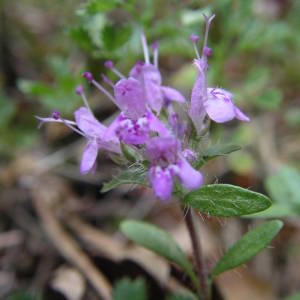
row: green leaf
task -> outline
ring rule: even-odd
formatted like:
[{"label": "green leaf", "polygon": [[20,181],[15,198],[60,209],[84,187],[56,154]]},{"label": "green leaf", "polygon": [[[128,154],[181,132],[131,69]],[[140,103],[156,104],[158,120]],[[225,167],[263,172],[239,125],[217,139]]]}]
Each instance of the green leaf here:
[{"label": "green leaf", "polygon": [[255,103],[257,107],[264,109],[271,110],[275,110],[279,108],[282,101],[282,94],[280,90],[275,88],[273,88],[266,91],[262,94],[255,98]]},{"label": "green leaf", "polygon": [[36,300],[40,299],[40,298],[32,294],[25,291],[18,291],[13,293],[8,296],[7,300]]},{"label": "green leaf", "polygon": [[298,292],[294,294],[283,299],[286,300],[300,300],[300,292]]},{"label": "green leaf", "polygon": [[292,107],[285,112],[284,117],[285,122],[291,127],[296,127],[300,125],[300,108],[294,107]]},{"label": "green leaf", "polygon": [[126,170],[122,171],[120,174],[110,181],[104,184],[101,190],[102,193],[107,192],[123,184],[135,184],[148,185],[147,176],[148,170],[144,165],[140,164],[134,164]]},{"label": "green leaf", "polygon": [[260,218],[280,218],[293,216],[297,216],[297,212],[290,207],[286,205],[280,203],[274,203],[276,204],[272,204],[272,206],[265,210],[245,217],[249,218],[247,217]]},{"label": "green leaf", "polygon": [[216,266],[212,272],[212,280],[219,274],[236,267],[244,263],[253,257],[267,246],[278,233],[283,226],[283,222],[279,220],[272,220],[257,227],[246,234],[231,247],[219,261]]},{"label": "green leaf", "polygon": [[197,280],[194,273],[191,265],[186,256],[182,250],[173,239],[167,232],[151,224],[139,221],[131,220],[126,220],[121,223],[120,227],[122,232],[130,239],[135,242],[143,246],[179,265],[191,278],[197,286]]},{"label": "green leaf", "polygon": [[186,294],[181,293],[173,295],[172,295],[168,297],[167,296],[167,300],[196,300],[198,299],[195,295],[191,294]]},{"label": "green leaf", "polygon": [[235,151],[237,151],[241,149],[241,147],[236,145],[229,144],[227,145],[215,145],[212,147],[205,149],[202,155],[203,159],[208,160],[209,160],[218,156],[223,156],[231,153]]},{"label": "green leaf", "polygon": [[111,51],[121,47],[121,46],[129,40],[132,31],[130,26],[126,25],[121,26],[119,25],[114,25],[106,24],[102,32],[102,37],[106,50],[107,50]]},{"label": "green leaf", "polygon": [[228,217],[252,214],[267,209],[271,204],[271,200],[267,197],[261,194],[239,187],[227,184],[213,184],[211,185],[207,185],[195,191],[188,193],[184,198],[184,202],[199,211],[205,213],[215,216]]},{"label": "green leaf", "polygon": [[18,88],[24,93],[33,96],[42,96],[52,94],[54,93],[52,88],[43,83],[36,81],[28,80],[24,79],[20,79],[18,82]]},{"label": "green leaf", "polygon": [[277,174],[269,176],[265,182],[265,186],[268,192],[272,198],[277,202],[287,206],[300,208],[300,195],[299,188],[300,176],[300,172],[295,168],[287,166],[283,166]]},{"label": "green leaf", "polygon": [[115,300],[123,300],[127,299],[134,300],[146,300],[147,298],[146,286],[145,281],[141,278],[139,278],[134,281],[131,280],[127,278],[124,278],[116,283],[113,290],[112,295],[112,299]]},{"label": "green leaf", "polygon": [[231,153],[235,151],[237,151],[241,149],[241,147],[236,145],[230,144],[226,144],[228,145],[215,145],[204,150],[200,159],[200,160],[195,163],[196,170],[197,169],[199,169],[205,162],[210,160],[214,158],[219,156],[223,156]]},{"label": "green leaf", "polygon": [[91,0],[87,2],[86,9],[89,14],[94,14],[107,12],[113,10],[116,6],[118,2],[122,2],[121,1],[109,0]]},{"label": "green leaf", "polygon": [[0,104],[1,108],[0,113],[0,132],[2,129],[6,130],[6,127],[9,126],[10,121],[11,121],[15,114],[17,109],[16,110],[16,105],[13,100],[8,98],[3,94],[5,93],[0,92]]}]

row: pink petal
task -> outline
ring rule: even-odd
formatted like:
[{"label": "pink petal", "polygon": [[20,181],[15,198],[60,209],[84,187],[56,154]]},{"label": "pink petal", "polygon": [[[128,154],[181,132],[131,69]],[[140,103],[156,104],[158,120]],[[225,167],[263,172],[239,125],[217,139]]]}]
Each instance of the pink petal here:
[{"label": "pink petal", "polygon": [[145,113],[146,107],[143,90],[141,83],[136,79],[131,77],[128,79],[122,79],[118,81],[114,88],[115,98],[116,98],[116,102],[119,107],[124,113],[127,116],[131,118],[136,119],[140,117]]},{"label": "pink petal", "polygon": [[161,88],[164,98],[168,99],[169,100],[178,102],[182,103],[186,102],[186,100],[184,96],[178,91],[175,89],[171,87],[166,86],[162,86]]},{"label": "pink petal", "polygon": [[137,64],[131,71],[130,74],[135,78],[140,81],[144,89],[145,97],[147,102],[153,110],[159,113],[163,105],[163,96],[161,88],[162,78],[158,68],[151,64],[143,64]]},{"label": "pink petal", "polygon": [[170,132],[167,128],[153,113],[149,111],[146,116],[149,122],[149,126],[150,130],[156,132],[162,137],[166,137],[170,136]]},{"label": "pink petal", "polygon": [[82,156],[80,168],[80,172],[83,174],[85,174],[92,170],[94,167],[96,160],[98,152],[98,145],[96,140],[94,139],[89,141],[84,150]]},{"label": "pink petal", "polygon": [[207,90],[208,98],[206,102],[204,104],[205,109],[210,118],[214,121],[218,123],[223,123],[232,120],[235,116],[235,107],[233,101],[232,102],[233,95],[229,92],[223,89],[217,88],[208,88]]},{"label": "pink petal", "polygon": [[235,106],[235,116],[238,120],[246,122],[250,122],[250,118],[242,112],[239,108]]},{"label": "pink petal", "polygon": [[233,103],[231,102],[227,102],[223,100],[217,99],[210,99],[205,102],[205,108],[207,113],[212,120],[218,123],[223,123],[232,120],[235,116],[235,107]]},{"label": "pink petal", "polygon": [[198,71],[197,77],[192,90],[191,101],[189,112],[189,114],[192,120],[197,131],[198,133],[202,129],[203,123],[205,116],[204,101],[206,100],[207,92],[206,88],[207,90],[206,74],[203,66],[201,60],[195,60],[194,63]]},{"label": "pink petal", "polygon": [[99,122],[91,113],[86,107],[80,107],[80,108],[76,110],[74,114],[76,123],[78,127],[79,128],[87,135],[91,137],[99,136],[101,137],[104,133],[106,129],[106,127]]},{"label": "pink petal", "polygon": [[164,170],[159,167],[152,167],[149,171],[149,180],[152,186],[154,193],[155,196],[163,201],[168,201],[170,198],[172,194],[173,184],[173,176],[169,170],[167,169]]},{"label": "pink petal", "polygon": [[178,177],[183,187],[189,190],[194,190],[200,187],[203,183],[203,178],[201,173],[193,168],[186,160],[185,158],[181,157],[181,159],[178,165],[179,169],[177,173],[176,174]]}]

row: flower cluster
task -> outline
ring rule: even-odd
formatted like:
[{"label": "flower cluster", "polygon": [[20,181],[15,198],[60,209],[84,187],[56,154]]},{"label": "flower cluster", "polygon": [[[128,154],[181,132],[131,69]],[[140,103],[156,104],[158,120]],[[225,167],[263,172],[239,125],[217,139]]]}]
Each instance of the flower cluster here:
[{"label": "flower cluster", "polygon": [[187,101],[181,93],[172,87],[162,85],[162,77],[158,67],[158,43],[153,43],[153,62],[150,61],[150,56],[145,34],[141,35],[144,58],[143,62],[137,62],[130,71],[128,78],[116,69],[112,61],[105,62],[105,66],[117,75],[120,79],[115,83],[102,74],[103,81],[111,87],[112,92],[108,91],[103,85],[96,81],[90,72],[84,72],[83,77],[108,97],[120,109],[120,113],[110,125],[106,127],[97,120],[91,110],[81,85],[76,88],[76,93],[81,96],[85,105],[74,112],[75,121],[67,120],[61,117],[59,112],[55,111],[50,118],[37,118],[42,122],[61,122],[84,137],[87,141],[82,157],[80,171],[84,174],[95,169],[98,152],[101,150],[123,156],[122,144],[138,152],[149,168],[148,179],[154,191],[154,195],[164,201],[169,200],[172,194],[175,180],[185,189],[192,190],[199,188],[203,182],[202,174],[193,167],[193,163],[198,157],[199,149],[190,143],[191,136],[198,136],[198,141],[207,124],[207,118],[219,123],[226,122],[236,118],[242,121],[249,121],[248,117],[234,105],[233,96],[230,92],[220,88],[208,88],[207,83],[208,59],[212,51],[207,45],[207,41],[210,24],[214,16],[206,18],[206,28],[201,56],[198,50],[197,45],[199,37],[195,35],[189,36],[195,48],[196,57],[194,64],[197,70],[197,75],[191,95],[191,100]]}]

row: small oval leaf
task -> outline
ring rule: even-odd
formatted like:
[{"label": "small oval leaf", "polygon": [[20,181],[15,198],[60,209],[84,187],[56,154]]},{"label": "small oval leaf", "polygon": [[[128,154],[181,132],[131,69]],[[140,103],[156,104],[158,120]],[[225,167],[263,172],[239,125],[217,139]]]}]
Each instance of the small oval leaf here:
[{"label": "small oval leaf", "polygon": [[244,263],[250,259],[267,246],[277,234],[283,226],[283,222],[279,220],[272,220],[261,225],[250,231],[246,234],[231,247],[219,261],[211,274],[212,280],[219,274],[236,267]]},{"label": "small oval leaf", "polygon": [[266,209],[271,206],[271,200],[264,195],[239,187],[227,184],[214,184],[210,185],[207,185],[195,191],[188,193],[184,198],[184,202],[199,211],[205,213],[215,216],[226,217],[238,216],[252,214]]},{"label": "small oval leaf", "polygon": [[197,280],[191,264],[182,250],[169,234],[165,231],[151,224],[139,221],[131,220],[126,220],[121,223],[120,227],[122,232],[130,239],[140,245],[162,256],[179,265],[191,278],[195,284],[197,284]]},{"label": "small oval leaf", "polygon": [[101,190],[102,193],[107,192],[121,185],[126,184],[139,184],[147,186],[148,182],[147,178],[148,170],[144,165],[140,164],[139,165],[135,164],[133,165],[127,169],[120,172],[115,178],[108,182],[103,184],[103,186]]}]

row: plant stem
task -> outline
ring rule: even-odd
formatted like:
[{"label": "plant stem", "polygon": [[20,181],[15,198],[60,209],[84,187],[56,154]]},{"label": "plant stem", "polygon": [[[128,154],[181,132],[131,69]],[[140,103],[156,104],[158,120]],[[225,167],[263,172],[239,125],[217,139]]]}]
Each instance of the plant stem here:
[{"label": "plant stem", "polygon": [[199,232],[196,226],[193,211],[191,208],[188,208],[187,212],[183,211],[185,215],[185,220],[187,228],[189,232],[192,244],[196,270],[198,277],[199,280],[200,294],[202,300],[209,300],[210,298],[208,288],[208,280],[206,268],[202,251],[199,236]]}]

